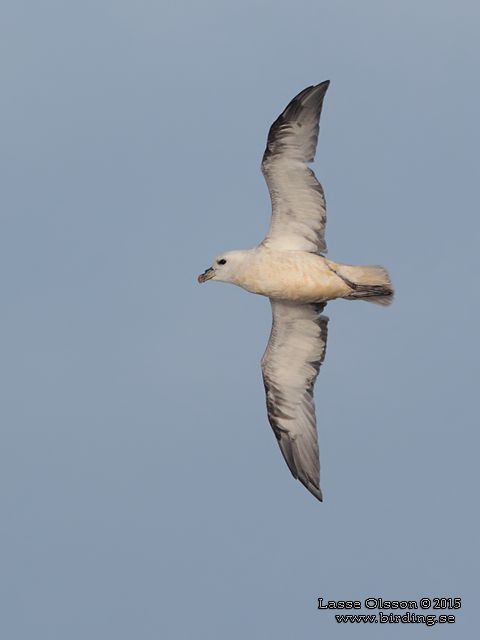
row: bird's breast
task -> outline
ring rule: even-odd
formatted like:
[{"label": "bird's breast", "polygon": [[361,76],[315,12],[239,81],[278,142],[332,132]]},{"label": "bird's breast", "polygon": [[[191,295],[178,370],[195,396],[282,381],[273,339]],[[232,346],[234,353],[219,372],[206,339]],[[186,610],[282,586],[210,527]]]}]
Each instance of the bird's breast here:
[{"label": "bird's breast", "polygon": [[238,284],[248,291],[273,298],[306,303],[326,301],[345,295],[347,287],[343,281],[330,269],[326,260],[322,257],[311,253],[296,251],[281,251],[262,250],[259,255],[255,256],[244,270]]}]

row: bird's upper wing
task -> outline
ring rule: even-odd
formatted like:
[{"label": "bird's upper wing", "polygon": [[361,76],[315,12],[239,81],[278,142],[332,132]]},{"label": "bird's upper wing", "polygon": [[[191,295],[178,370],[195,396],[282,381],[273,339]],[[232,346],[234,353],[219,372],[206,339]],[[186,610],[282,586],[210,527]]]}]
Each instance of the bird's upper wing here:
[{"label": "bird's upper wing", "polygon": [[262,362],[262,371],[266,394],[268,417],[284,457],[294,477],[300,480],[308,490],[321,501],[322,495],[320,488],[320,468],[313,388],[326,351],[328,317],[320,315],[326,304],[309,304],[303,305],[271,299],[273,320],[270,338]]},{"label": "bird's upper wing", "polygon": [[319,131],[319,121],[324,97],[329,85],[329,80],[317,85],[306,88],[295,97],[272,125],[269,132],[266,149],[262,161],[262,170],[270,193],[272,204],[272,218],[269,230],[263,244],[268,247],[290,250],[301,250],[316,253],[325,253],[327,249],[325,239],[326,208],[323,190],[308,164],[314,160]]}]

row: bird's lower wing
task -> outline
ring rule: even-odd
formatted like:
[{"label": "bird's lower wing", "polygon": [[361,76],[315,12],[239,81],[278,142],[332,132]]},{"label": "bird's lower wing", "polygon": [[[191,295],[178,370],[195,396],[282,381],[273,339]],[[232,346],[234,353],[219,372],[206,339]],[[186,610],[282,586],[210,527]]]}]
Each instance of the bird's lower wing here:
[{"label": "bird's lower wing", "polygon": [[270,338],[261,364],[266,395],[268,418],[278,442],[284,458],[288,465],[292,474],[314,495],[321,501],[319,454],[313,388],[326,351],[328,317],[320,315],[326,304],[313,304],[301,305],[285,301],[271,300],[273,320]]}]

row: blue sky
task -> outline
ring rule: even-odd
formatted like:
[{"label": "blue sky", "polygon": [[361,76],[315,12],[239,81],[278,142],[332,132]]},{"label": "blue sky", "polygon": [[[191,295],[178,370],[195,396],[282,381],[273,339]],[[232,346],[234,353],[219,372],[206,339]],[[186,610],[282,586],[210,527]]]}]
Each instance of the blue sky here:
[{"label": "blue sky", "polygon": [[[2,290],[0,458],[2,637],[15,640],[250,638],[386,637],[381,624],[344,630],[329,613],[316,611],[316,599],[463,597],[455,628],[435,627],[436,638],[472,637],[478,592],[478,286],[479,82],[479,6],[474,1],[285,1],[203,2],[5,0],[0,10],[2,143],[0,266]],[[269,125],[298,90],[328,78],[332,81],[324,106],[316,172],[327,194],[329,257],[348,263],[383,263],[390,269],[398,295],[391,309],[341,301],[329,304],[329,345],[316,390],[324,502],[320,505],[288,472],[267,422],[259,364],[270,330],[269,302],[230,286],[196,283],[196,277],[220,251],[253,246],[263,238],[269,222],[269,199],[259,168]],[[388,626],[389,637],[424,637],[425,628]]]}]

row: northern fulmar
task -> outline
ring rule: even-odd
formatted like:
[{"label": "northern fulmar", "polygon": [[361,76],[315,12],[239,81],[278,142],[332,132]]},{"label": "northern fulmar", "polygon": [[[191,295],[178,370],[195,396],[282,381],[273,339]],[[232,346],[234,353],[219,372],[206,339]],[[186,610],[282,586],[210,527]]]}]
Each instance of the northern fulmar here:
[{"label": "northern fulmar", "polygon": [[212,280],[235,284],[250,292],[270,297],[273,318],[271,333],[261,364],[266,396],[268,419],[290,471],[318,500],[322,501],[319,454],[313,388],[326,351],[328,317],[322,314],[327,302],[338,298],[371,302],[383,305],[389,305],[393,298],[393,288],[387,271],[382,266],[354,266],[333,262],[325,257],[327,249],[325,240],[326,208],[323,188],[308,165],[314,160],[318,137],[320,115],[329,80],[302,90],[292,101],[270,127],[261,167],[272,201],[272,218],[266,238],[255,248],[222,253],[198,279],[201,283]]}]

